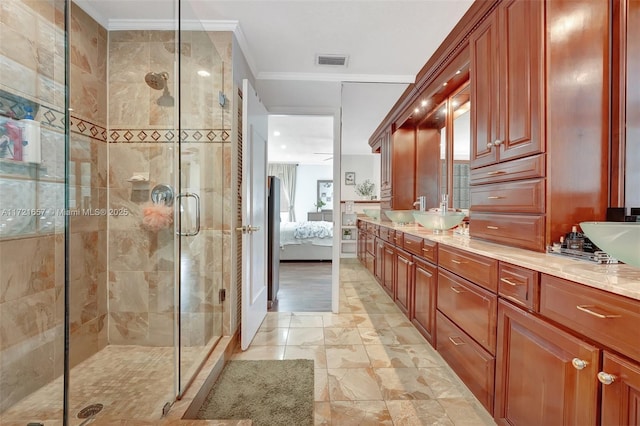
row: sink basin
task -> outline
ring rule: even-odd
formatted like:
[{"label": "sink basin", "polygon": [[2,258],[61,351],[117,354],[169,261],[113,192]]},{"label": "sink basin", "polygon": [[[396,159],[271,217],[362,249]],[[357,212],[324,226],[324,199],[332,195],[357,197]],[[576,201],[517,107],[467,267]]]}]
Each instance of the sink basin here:
[{"label": "sink basin", "polygon": [[387,217],[394,223],[399,225],[412,223],[414,222],[414,218],[413,214],[414,210],[385,210],[384,212]]},{"label": "sink basin", "polygon": [[427,229],[432,230],[437,233],[450,229],[458,225],[462,222],[466,215],[464,212],[447,212],[443,215],[441,212],[435,211],[413,211],[413,215],[416,221],[422,226]]},{"label": "sink basin", "polygon": [[380,218],[380,210],[378,209],[363,209],[364,213],[369,217],[375,220],[379,220]]},{"label": "sink basin", "polygon": [[602,250],[611,256],[624,263],[640,268],[640,222],[581,222],[580,226],[586,236]]}]

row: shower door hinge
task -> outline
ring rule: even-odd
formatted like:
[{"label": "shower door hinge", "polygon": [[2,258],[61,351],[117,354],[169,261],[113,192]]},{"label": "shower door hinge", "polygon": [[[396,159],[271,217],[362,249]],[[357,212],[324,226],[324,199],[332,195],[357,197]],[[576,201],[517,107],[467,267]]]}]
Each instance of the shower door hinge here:
[{"label": "shower door hinge", "polygon": [[219,303],[221,303],[225,301],[226,299],[226,289],[220,289],[219,292]]}]

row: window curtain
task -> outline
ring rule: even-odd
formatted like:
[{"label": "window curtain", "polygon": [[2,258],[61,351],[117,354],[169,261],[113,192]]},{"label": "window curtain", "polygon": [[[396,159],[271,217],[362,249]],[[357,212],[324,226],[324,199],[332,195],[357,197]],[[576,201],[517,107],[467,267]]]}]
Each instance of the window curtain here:
[{"label": "window curtain", "polygon": [[267,171],[268,175],[279,177],[289,202],[289,221],[295,222],[295,212],[294,208],[295,202],[295,194],[297,171],[297,164],[282,164],[272,163],[268,165]]}]

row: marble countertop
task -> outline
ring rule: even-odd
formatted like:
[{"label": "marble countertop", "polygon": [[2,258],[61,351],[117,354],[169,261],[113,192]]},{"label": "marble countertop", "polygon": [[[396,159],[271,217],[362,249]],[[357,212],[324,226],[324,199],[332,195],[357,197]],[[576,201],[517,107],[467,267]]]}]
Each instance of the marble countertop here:
[{"label": "marble countertop", "polygon": [[398,230],[413,235],[425,238],[446,245],[530,269],[631,298],[640,301],[640,268],[633,267],[625,264],[598,264],[583,260],[511,247],[479,240],[449,232],[437,235],[417,224],[400,226],[389,222],[383,222],[359,217],[360,220]]}]

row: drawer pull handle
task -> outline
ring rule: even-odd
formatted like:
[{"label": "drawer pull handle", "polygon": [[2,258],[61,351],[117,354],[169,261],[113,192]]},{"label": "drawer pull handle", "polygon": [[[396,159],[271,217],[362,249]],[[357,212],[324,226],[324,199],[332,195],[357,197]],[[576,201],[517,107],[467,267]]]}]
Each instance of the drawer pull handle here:
[{"label": "drawer pull handle", "polygon": [[603,384],[605,385],[609,385],[613,383],[616,379],[617,378],[613,375],[605,372],[599,372],[597,375],[598,380]]},{"label": "drawer pull handle", "polygon": [[458,346],[463,345],[466,343],[458,336],[453,336],[455,337],[450,337],[448,338],[451,342],[453,345]]},{"label": "drawer pull handle", "polygon": [[450,287],[450,288],[454,293],[459,294],[464,293],[464,291],[460,290],[459,289],[454,287]]},{"label": "drawer pull handle", "polygon": [[455,264],[465,264],[468,262],[464,262],[454,259],[452,259],[451,262]]},{"label": "drawer pull handle", "polygon": [[489,225],[485,226],[489,229],[496,230],[500,229],[498,228],[500,227]]},{"label": "drawer pull handle", "polygon": [[426,248],[422,248],[422,251],[427,252],[431,251],[431,249]]},{"label": "drawer pull handle", "polygon": [[501,278],[500,281],[512,286],[515,286],[522,285],[522,283],[518,283],[508,280],[510,279],[505,278]]},{"label": "drawer pull handle", "polygon": [[496,171],[492,171],[487,173],[487,175],[492,176],[503,174],[504,174],[507,172],[502,170],[498,170]]},{"label": "drawer pull handle", "polygon": [[486,198],[491,199],[503,199],[507,197],[502,196],[489,196]]},{"label": "drawer pull handle", "polygon": [[588,362],[584,360],[577,358],[573,358],[572,360],[572,364],[575,369],[580,370],[585,369],[588,364]]},{"label": "drawer pull handle", "polygon": [[601,319],[618,318],[622,317],[620,316],[622,315],[614,314],[605,314],[593,311],[592,309],[596,307],[593,305],[577,305],[576,308],[581,311]]}]

